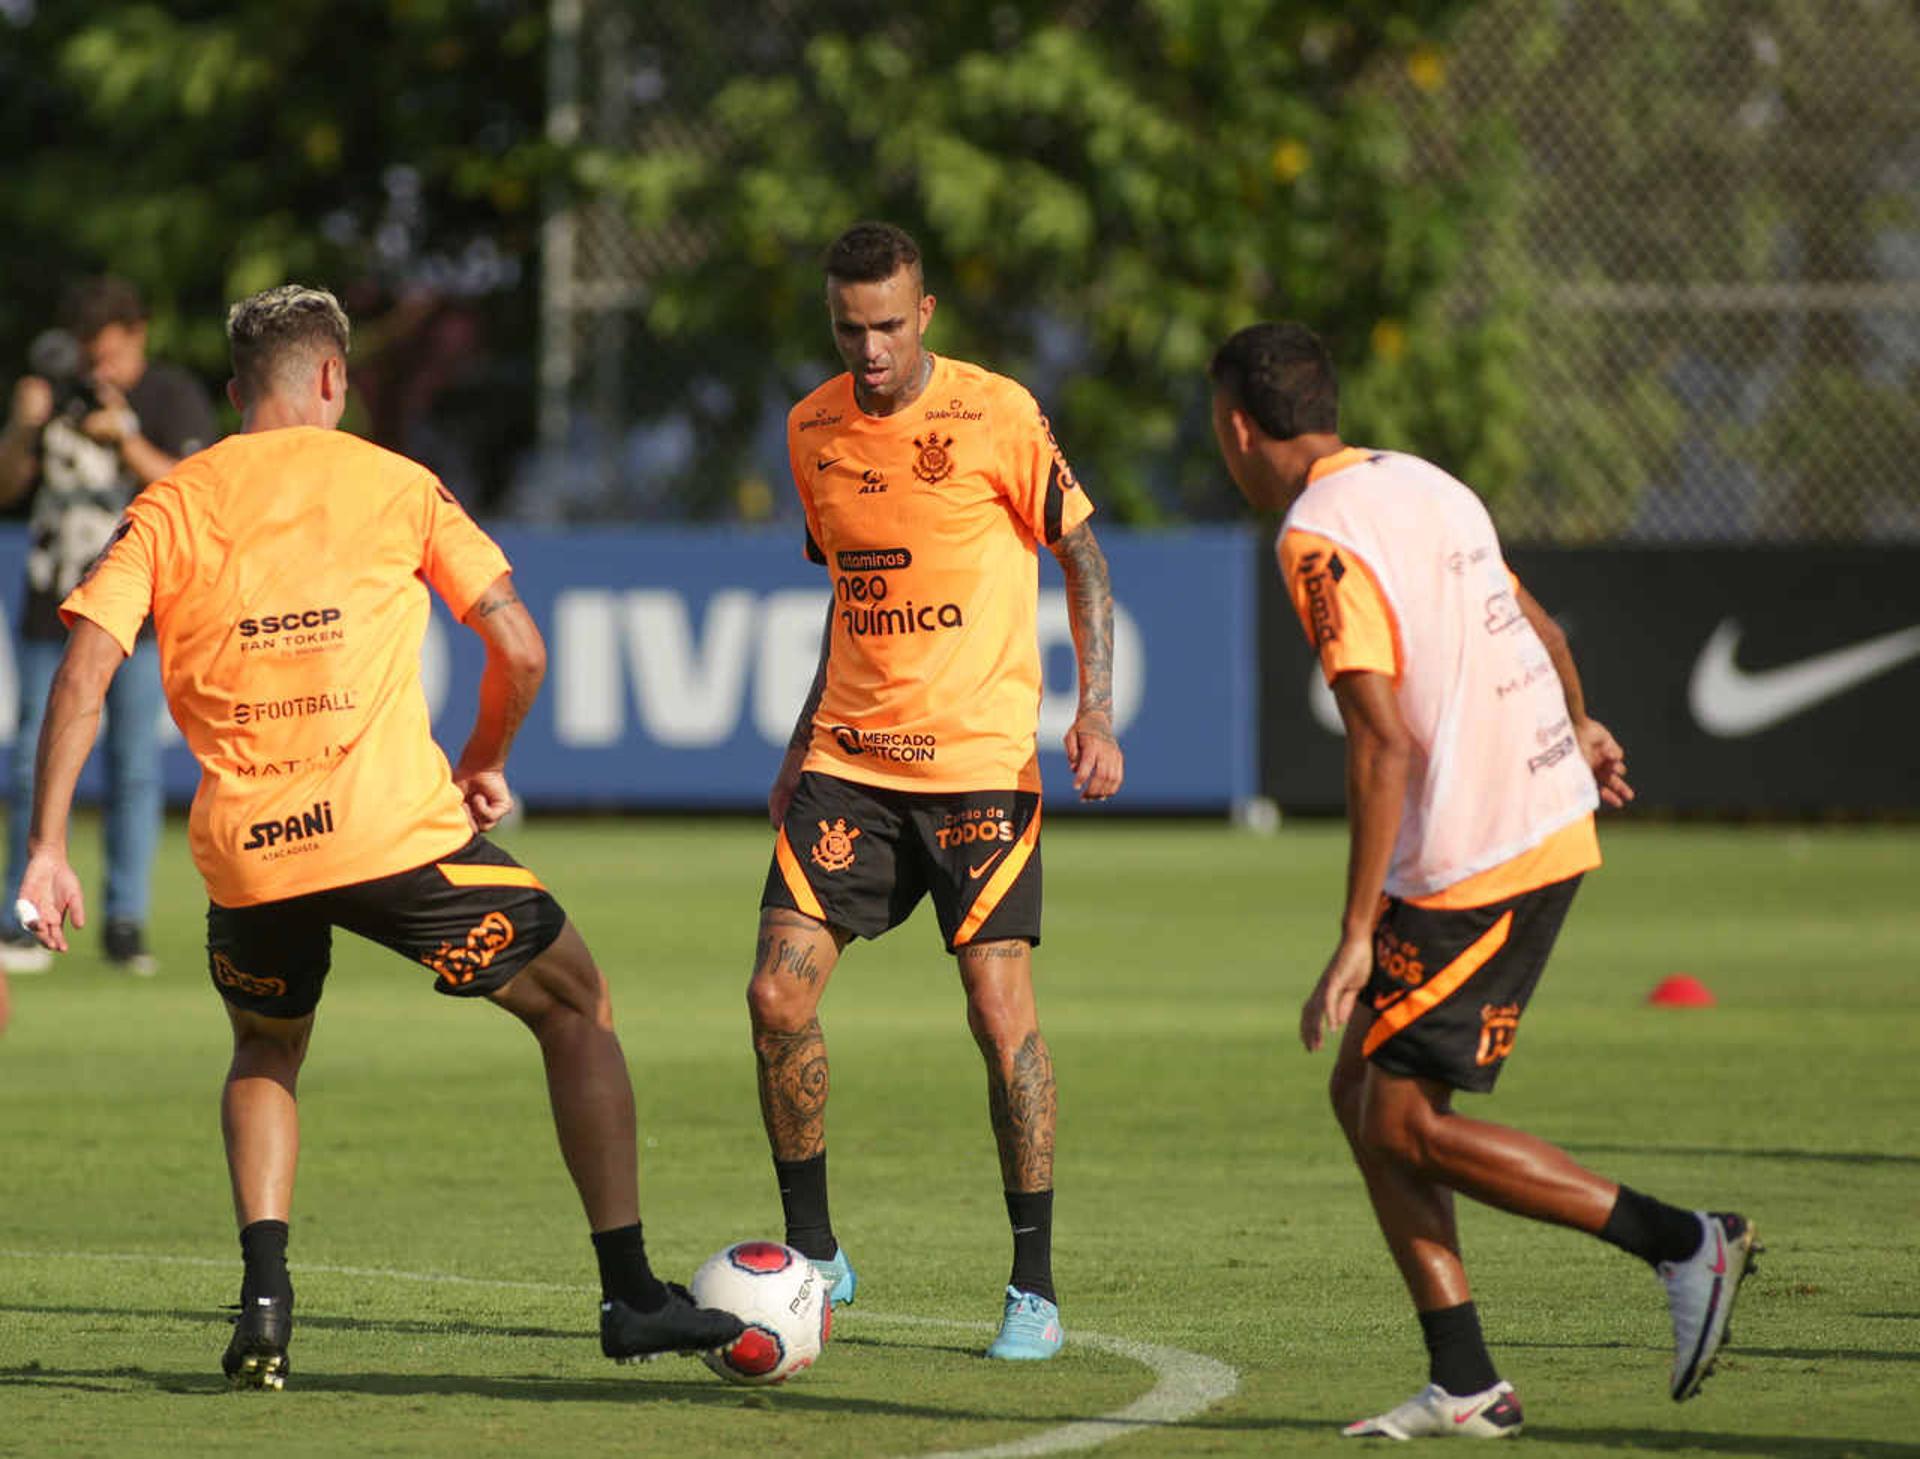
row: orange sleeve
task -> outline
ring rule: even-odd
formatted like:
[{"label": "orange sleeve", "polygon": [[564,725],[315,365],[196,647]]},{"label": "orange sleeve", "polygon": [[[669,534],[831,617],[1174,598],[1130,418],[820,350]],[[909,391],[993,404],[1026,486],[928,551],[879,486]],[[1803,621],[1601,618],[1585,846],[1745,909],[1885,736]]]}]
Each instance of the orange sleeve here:
[{"label": "orange sleeve", "polygon": [[1400,670],[1398,638],[1391,610],[1371,570],[1351,550],[1312,533],[1296,529],[1284,532],[1279,545],[1280,571],[1309,642],[1317,651],[1328,684],[1345,672],[1375,672],[1397,677]]},{"label": "orange sleeve", "polygon": [[167,560],[172,534],[168,518],[151,487],[131,504],[103,550],[59,608],[60,619],[70,630],[76,618],[87,618],[108,632],[127,655],[131,655],[142,623],[152,609],[158,565]]},{"label": "orange sleeve", "polygon": [[995,404],[995,440],[1000,487],[1037,540],[1050,546],[1093,514],[1094,507],[1069,466],[1032,394],[1010,381]]},{"label": "orange sleeve", "polygon": [[815,508],[808,482],[809,455],[801,447],[796,421],[799,411],[798,407],[788,416],[787,435],[790,469],[802,507],[805,520],[805,534],[804,551],[808,560],[818,564],[826,563],[825,553],[821,545]]},{"label": "orange sleeve", "polygon": [[463,621],[471,606],[494,581],[511,570],[510,563],[496,543],[476,524],[448,489],[430,474],[425,474],[419,479],[425,510],[424,545],[421,572],[431,587],[442,597],[456,621]]}]

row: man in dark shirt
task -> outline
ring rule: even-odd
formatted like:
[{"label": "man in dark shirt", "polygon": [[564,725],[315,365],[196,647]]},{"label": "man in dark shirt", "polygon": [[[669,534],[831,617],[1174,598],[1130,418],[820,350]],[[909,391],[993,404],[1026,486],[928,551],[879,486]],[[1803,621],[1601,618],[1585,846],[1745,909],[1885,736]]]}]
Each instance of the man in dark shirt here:
[{"label": "man in dark shirt", "polygon": [[[107,276],[81,282],[67,297],[62,329],[37,340],[27,375],[14,386],[10,417],[0,437],[0,508],[32,496],[26,590],[18,621],[18,721],[9,791],[7,886],[16,886],[23,872],[34,751],[48,690],[67,638],[56,609],[106,544],[130,498],[215,437],[215,420],[207,392],[186,370],[148,360],[146,310],[134,286]],[[110,961],[131,972],[148,975],[157,969],[144,941],[152,862],[161,816],[160,717],[164,711],[157,650],[148,632],[115,680],[107,701],[105,733],[108,781],[104,823],[106,879],[104,946]],[[9,909],[0,909],[0,964],[17,973],[45,970],[47,952],[17,926]]]}]

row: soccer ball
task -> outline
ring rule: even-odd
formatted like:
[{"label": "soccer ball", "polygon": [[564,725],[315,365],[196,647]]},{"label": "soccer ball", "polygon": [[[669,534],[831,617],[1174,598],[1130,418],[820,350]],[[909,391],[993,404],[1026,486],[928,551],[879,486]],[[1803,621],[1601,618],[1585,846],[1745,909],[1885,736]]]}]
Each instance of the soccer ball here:
[{"label": "soccer ball", "polygon": [[742,1335],[724,1349],[702,1355],[709,1368],[727,1381],[749,1385],[777,1384],[813,1365],[829,1338],[833,1316],[827,1288],[807,1256],[775,1241],[753,1240],[736,1243],[715,1254],[697,1270],[689,1287],[697,1305],[731,1312],[747,1325]]}]

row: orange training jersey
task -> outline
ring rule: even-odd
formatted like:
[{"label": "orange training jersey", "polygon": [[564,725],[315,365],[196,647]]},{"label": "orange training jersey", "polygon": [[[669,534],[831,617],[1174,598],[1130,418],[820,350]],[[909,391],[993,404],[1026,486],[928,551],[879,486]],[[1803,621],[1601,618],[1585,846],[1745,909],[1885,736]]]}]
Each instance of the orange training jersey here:
[{"label": "orange training jersey", "polygon": [[857,406],[850,374],[835,377],[801,401],[788,417],[791,468],[806,515],[809,557],[828,566],[835,593],[827,676],[804,769],[912,792],[1041,788],[1034,747],[1042,679],[1036,625],[1039,543],[1053,544],[1094,510],[1061,454],[1033,397],[1016,382],[973,365],[937,357],[928,384],[915,401],[889,417],[868,416]]},{"label": "orange training jersey", "polygon": [[509,566],[504,556],[425,467],[346,433],[300,427],[234,435],[185,460],[135,499],[103,560],[62,604],[62,618],[93,620],[130,653],[143,618],[154,616],[167,702],[203,772],[189,818],[191,850],[214,903],[234,907],[274,901],[411,869],[457,849],[473,834],[444,755],[433,741],[419,668],[432,584],[458,619]]}]

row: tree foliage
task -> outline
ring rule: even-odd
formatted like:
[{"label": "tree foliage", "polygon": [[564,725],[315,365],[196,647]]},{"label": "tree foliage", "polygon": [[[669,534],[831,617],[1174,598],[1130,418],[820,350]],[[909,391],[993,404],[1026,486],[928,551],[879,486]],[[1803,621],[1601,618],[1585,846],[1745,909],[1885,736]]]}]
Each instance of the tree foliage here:
[{"label": "tree foliage", "polygon": [[917,234],[940,305],[934,346],[1025,378],[1053,414],[1064,444],[1104,500],[1137,520],[1225,507],[1205,432],[1203,368],[1213,346],[1236,326],[1275,315],[1309,320],[1333,341],[1365,435],[1368,417],[1460,438],[1500,404],[1502,337],[1477,320],[1457,324],[1443,371],[1435,345],[1423,385],[1407,385],[1410,343],[1465,252],[1501,159],[1430,181],[1416,175],[1404,117],[1368,84],[1385,67],[1431,77],[1449,25],[1466,6],[1446,0],[1275,5],[1265,0],[1131,0],[1130,4],[940,1],[905,9],[851,0],[822,0],[797,13],[783,0],[753,0],[720,35],[690,8],[657,7],[647,25],[666,83],[631,117],[631,141],[584,158],[580,180],[623,206],[641,242],[653,385],[704,425],[699,471],[742,456],[766,399],[819,379],[831,366],[818,263],[823,247],[852,220],[883,216]]},{"label": "tree foliage", "polygon": [[[510,0],[171,0],[167,5],[84,0],[20,0],[0,14],[0,216],[0,379],[49,317],[66,280],[105,269],[141,284],[153,311],[154,349],[217,380],[225,376],[224,307],[236,296],[292,278],[332,285],[368,326],[355,344],[369,389],[396,403],[408,388],[397,376],[433,300],[459,299],[494,343],[491,359],[525,362],[532,338],[530,255],[538,234],[545,35],[544,15]],[[523,441],[532,429],[531,370],[462,383],[486,403],[469,406],[464,428]]]}]

